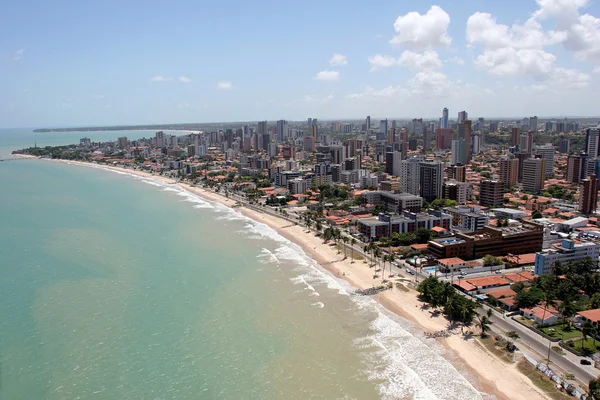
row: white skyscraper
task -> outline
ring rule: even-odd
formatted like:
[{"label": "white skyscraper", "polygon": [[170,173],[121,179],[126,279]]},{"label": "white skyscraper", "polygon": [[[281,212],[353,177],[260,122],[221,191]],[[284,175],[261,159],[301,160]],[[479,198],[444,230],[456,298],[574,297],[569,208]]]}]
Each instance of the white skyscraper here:
[{"label": "white skyscraper", "polygon": [[543,146],[539,146],[535,148],[534,153],[540,155],[545,161],[545,175],[546,177],[554,175],[554,158],[555,148],[550,144]]},{"label": "white skyscraper", "polygon": [[466,111],[462,111],[458,113],[458,118],[457,123],[459,124],[467,120],[468,120],[468,114]]},{"label": "white skyscraper", "polygon": [[400,170],[399,174],[400,180],[400,191],[403,192],[410,193],[414,195],[419,195],[420,187],[420,162],[424,160],[424,158],[419,156],[414,156],[400,162]]},{"label": "white skyscraper", "polygon": [[443,113],[440,125],[442,125],[439,127],[445,129],[448,128],[448,112],[449,114],[448,108],[444,108],[443,111]]},{"label": "white skyscraper", "polygon": [[459,158],[459,151],[460,141],[458,140],[452,140],[451,145],[451,165],[454,165],[458,164],[461,160]]}]

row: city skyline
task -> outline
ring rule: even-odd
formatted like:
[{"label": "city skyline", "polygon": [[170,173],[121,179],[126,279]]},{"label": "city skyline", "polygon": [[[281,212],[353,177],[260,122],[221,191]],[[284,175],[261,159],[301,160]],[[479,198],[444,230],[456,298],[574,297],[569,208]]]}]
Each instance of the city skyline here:
[{"label": "city skyline", "polygon": [[[190,122],[229,122],[261,119],[299,121],[309,114],[320,120],[360,119],[369,114],[374,118],[439,118],[444,107],[450,109],[449,118],[455,120],[458,110],[467,110],[471,116],[494,118],[555,115],[592,116],[597,112],[589,99],[600,87],[596,73],[600,72],[599,21],[600,7],[587,1],[542,0],[525,2],[512,0],[498,4],[440,1],[431,4],[383,2],[376,8],[358,4],[353,8],[342,2],[275,5],[260,1],[251,5],[234,2],[205,5],[183,2],[175,8],[157,2],[121,5],[109,2],[102,5],[81,4],[57,14],[51,5],[12,3],[5,14],[12,16],[0,30],[0,112],[0,127],[82,126]],[[379,20],[379,24],[355,23],[363,20]],[[292,21],[306,21],[310,15],[310,26]]]}]

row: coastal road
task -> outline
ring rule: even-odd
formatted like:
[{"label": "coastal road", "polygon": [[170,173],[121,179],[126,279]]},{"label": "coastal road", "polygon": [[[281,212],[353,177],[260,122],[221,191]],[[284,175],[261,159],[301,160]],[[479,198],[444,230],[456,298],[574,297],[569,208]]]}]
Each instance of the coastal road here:
[{"label": "coastal road", "polygon": [[[549,346],[558,346],[558,343],[552,342],[546,339],[515,321],[509,317],[504,318],[494,311],[490,319],[492,322],[492,327],[503,332],[512,331],[516,331],[520,337],[516,342],[523,351],[530,353],[526,350],[533,350],[537,355],[536,359],[540,361],[547,360],[548,354]],[[579,364],[579,360],[584,358],[575,355],[565,350],[565,356],[559,354],[550,349],[550,366],[555,365],[563,371],[574,374],[577,379],[586,385],[591,379],[595,379],[600,375],[600,371],[593,366],[586,366]]]},{"label": "coastal road", "polygon": [[[515,321],[511,318],[507,318],[503,315],[494,310],[490,319],[492,323],[492,329],[499,333],[505,333],[509,331],[514,331],[518,333],[520,338],[514,341],[520,348],[537,360],[544,362],[548,356],[548,350],[552,345],[557,346],[557,343],[553,343]],[[591,379],[595,379],[600,375],[600,371],[593,366],[584,366],[578,362],[583,358],[566,351],[564,356],[550,349],[550,368],[559,369],[565,372],[573,374],[582,384],[587,384]],[[234,199],[239,201],[247,207],[276,217],[283,218],[292,222],[298,222],[298,219],[278,213],[269,207],[250,204],[243,197],[236,194],[232,195],[230,191],[230,198]],[[423,279],[429,276],[416,268],[410,266],[402,260],[397,260],[399,270],[406,269],[413,271],[415,280],[419,278]],[[357,246],[345,245],[349,248],[354,247],[354,251],[366,258],[361,245]],[[488,308],[484,304],[479,312],[484,315]],[[489,271],[480,275],[490,275]],[[467,297],[471,297],[461,292],[457,292]],[[521,271],[521,267],[514,271]]]}]

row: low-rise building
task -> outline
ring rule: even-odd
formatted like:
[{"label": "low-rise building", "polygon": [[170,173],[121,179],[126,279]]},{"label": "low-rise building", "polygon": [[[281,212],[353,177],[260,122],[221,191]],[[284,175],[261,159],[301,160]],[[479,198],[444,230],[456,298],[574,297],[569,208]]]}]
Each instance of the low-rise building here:
[{"label": "low-rise building", "polygon": [[451,215],[453,218],[453,227],[462,231],[473,232],[480,231],[489,223],[489,217],[479,211],[479,207],[458,206],[460,207],[448,207],[444,208],[444,212]]},{"label": "low-rise building", "polygon": [[526,212],[519,210],[508,208],[497,208],[493,210],[495,216],[499,219],[512,219],[516,220],[521,219],[528,216]]},{"label": "low-rise building", "polygon": [[438,259],[454,257],[458,257],[466,260],[471,260],[483,257],[488,254],[495,256],[504,256],[509,253],[516,254],[521,254],[541,251],[543,242],[543,225],[532,222],[524,222],[521,224],[502,228],[485,226],[483,230],[471,233],[461,232],[455,234],[455,236],[447,238],[435,239],[428,242],[428,250]]},{"label": "low-rise building", "polygon": [[598,258],[600,255],[600,243],[589,242],[577,243],[575,241],[567,239],[563,239],[559,245],[555,245],[545,251],[536,253],[535,264],[535,273],[538,275],[552,273],[554,269],[554,265],[558,260],[561,264],[565,264],[569,262],[576,262],[582,260],[587,257],[589,257],[596,263],[598,263]]},{"label": "low-rise building", "polygon": [[382,191],[370,191],[363,194],[364,197],[368,203],[376,205],[385,205],[386,211],[394,213],[400,213],[405,210],[413,212],[421,212],[423,198],[407,193],[398,193],[398,194]]},{"label": "low-rise building", "polygon": [[460,258],[452,257],[452,258],[439,259],[437,262],[439,271],[445,273],[449,273],[461,271],[462,269],[466,268],[466,262]]},{"label": "low-rise building", "polygon": [[416,233],[420,228],[431,229],[435,227],[441,227],[447,229],[451,226],[452,217],[442,212],[428,209],[428,213],[416,213],[407,211],[403,211],[401,215],[390,216],[381,214],[377,217],[369,218],[363,218],[357,221],[357,229],[366,240],[372,240],[384,237],[389,237],[393,233]]}]

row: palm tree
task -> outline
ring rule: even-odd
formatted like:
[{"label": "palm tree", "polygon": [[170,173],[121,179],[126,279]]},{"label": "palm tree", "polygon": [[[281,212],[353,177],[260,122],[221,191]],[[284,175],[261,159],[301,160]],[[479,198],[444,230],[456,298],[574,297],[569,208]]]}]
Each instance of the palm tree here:
[{"label": "palm tree", "polygon": [[486,315],[482,316],[479,316],[478,319],[479,320],[478,324],[481,330],[481,337],[483,338],[487,336],[487,332],[490,330],[490,326],[492,323],[489,318],[492,314],[493,313],[491,309],[488,309]]},{"label": "palm tree", "polygon": [[354,263],[354,246],[356,242],[356,240],[353,236],[350,240],[351,250],[351,259],[352,257],[351,263]]},{"label": "palm tree", "polygon": [[346,236],[342,236],[341,239],[344,244],[343,248],[344,250],[344,258],[347,258],[347,251],[346,244],[347,244],[349,240]]},{"label": "palm tree", "polygon": [[392,277],[392,269],[393,263],[395,260],[395,254],[391,253],[388,257],[388,261],[390,262],[390,270],[389,277]]}]

